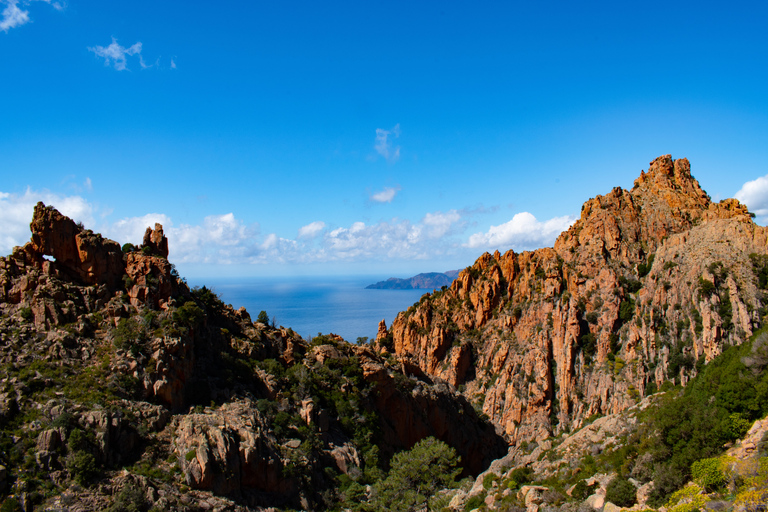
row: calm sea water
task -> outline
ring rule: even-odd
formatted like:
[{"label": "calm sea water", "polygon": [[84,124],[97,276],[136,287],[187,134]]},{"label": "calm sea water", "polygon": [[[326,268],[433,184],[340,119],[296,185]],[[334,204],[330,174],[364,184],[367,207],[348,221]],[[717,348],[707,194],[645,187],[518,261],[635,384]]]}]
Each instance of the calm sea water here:
[{"label": "calm sea water", "polygon": [[249,278],[237,279],[225,278],[190,280],[190,286],[206,286],[216,292],[224,302],[232,305],[236,309],[244,305],[254,321],[261,310],[266,311],[270,318],[274,317],[277,325],[291,328],[300,335],[304,337],[333,333],[353,342],[359,337],[374,338],[377,332],[378,322],[384,318],[389,327],[397,313],[408,308],[429,290],[366,290],[365,286],[388,278],[380,276],[365,276],[343,277]]}]

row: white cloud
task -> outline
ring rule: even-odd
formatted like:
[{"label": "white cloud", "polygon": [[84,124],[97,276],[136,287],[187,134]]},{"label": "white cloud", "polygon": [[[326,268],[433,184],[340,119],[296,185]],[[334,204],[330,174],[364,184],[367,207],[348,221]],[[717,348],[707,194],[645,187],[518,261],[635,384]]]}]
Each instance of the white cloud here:
[{"label": "white cloud", "polygon": [[751,212],[755,213],[760,218],[759,221],[765,223],[768,219],[768,175],[767,175],[745,183],[734,197],[747,206]]},{"label": "white cloud", "polygon": [[170,69],[177,69],[177,66],[173,58],[172,60],[171,58]]},{"label": "white cloud", "polygon": [[85,189],[90,192],[93,191],[93,186],[92,181],[90,177],[86,177],[84,184]]},{"label": "white cloud", "polygon": [[21,10],[18,6],[18,0],[7,0],[4,2],[6,6],[2,13],[2,17],[0,20],[0,30],[4,31],[7,33],[9,29],[23,25],[29,22],[30,20],[28,11]]},{"label": "white cloud", "polygon": [[300,228],[298,232],[298,238],[313,238],[319,234],[326,226],[325,222],[320,221],[316,221],[311,223]]},{"label": "white cloud", "polygon": [[127,69],[127,57],[135,55],[139,57],[140,64],[143,69],[149,67],[145,64],[141,55],[142,47],[142,43],[138,42],[127,48],[124,47],[117,43],[116,39],[112,36],[112,42],[108,47],[97,46],[87,48],[99,57],[104,58],[106,67],[113,63],[115,70],[121,71]]},{"label": "white cloud", "polygon": [[381,191],[373,194],[370,198],[373,201],[383,203],[390,203],[394,198],[400,189],[400,187],[386,187]]},{"label": "white cloud", "polygon": [[518,250],[529,250],[553,245],[557,236],[576,221],[576,217],[568,216],[556,217],[541,223],[530,212],[522,212],[515,215],[510,221],[497,226],[493,226],[485,233],[476,233],[470,236],[467,244],[469,248],[505,249],[512,248]]},{"label": "white cloud", "polygon": [[485,245],[509,244],[516,247],[550,245],[556,235],[574,220],[566,217],[540,223],[529,214],[519,214],[509,223],[491,228],[488,233],[471,235],[468,244],[462,244],[462,237],[473,211],[457,210],[429,212],[417,221],[395,218],[374,223],[352,222],[345,226],[329,226],[323,221],[314,221],[299,228],[295,239],[284,238],[274,233],[260,234],[258,224],[246,224],[232,213],[209,215],[197,224],[178,224],[168,215],[160,212],[110,221],[112,210],[96,207],[78,195],[64,196],[45,191],[37,192],[28,189],[24,194],[0,193],[0,253],[8,254],[15,245],[22,245],[30,239],[29,225],[35,203],[41,200],[97,232],[120,243],[142,244],[145,229],[160,222],[169,241],[169,259],[176,264],[264,264],[284,263],[296,264],[398,260],[427,260],[459,255],[469,260],[477,256],[475,248]]},{"label": "white cloud", "polygon": [[430,229],[428,235],[432,238],[441,238],[450,232],[450,231],[462,218],[460,214],[457,210],[451,210],[445,213],[441,212],[427,213],[421,222]]},{"label": "white cloud", "polygon": [[376,129],[376,135],[374,147],[377,153],[384,157],[389,162],[394,163],[400,158],[400,146],[393,148],[390,138],[391,134],[395,138],[399,138],[400,134],[400,126],[398,122],[391,130]]},{"label": "white cloud", "polygon": [[28,188],[23,195],[13,194],[0,192],[0,254],[6,255],[10,253],[14,246],[20,246],[30,240],[31,236],[29,225],[33,215],[34,206],[38,201],[42,201],[47,205],[53,205],[62,213],[87,226],[94,224],[94,208],[84,198],[77,196],[62,196],[47,191],[37,192]]},{"label": "white cloud", "polygon": [[[19,0],[0,0],[0,6],[5,5],[5,7],[0,15],[0,30],[7,33],[9,29],[18,27],[31,22],[28,10],[22,10],[19,6]],[[60,11],[64,9],[64,3],[51,0],[27,0],[23,3],[27,5],[34,1],[41,1],[50,5]]]}]

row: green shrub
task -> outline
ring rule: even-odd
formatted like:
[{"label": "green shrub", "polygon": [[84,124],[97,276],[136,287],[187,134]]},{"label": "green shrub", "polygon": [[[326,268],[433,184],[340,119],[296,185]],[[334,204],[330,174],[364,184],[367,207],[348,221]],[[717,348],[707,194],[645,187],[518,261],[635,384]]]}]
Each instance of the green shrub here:
[{"label": "green shrub", "polygon": [[29,322],[33,321],[34,319],[34,315],[30,307],[24,307],[19,310],[20,315],[24,321]]},{"label": "green shrub", "polygon": [[655,255],[651,254],[648,258],[646,263],[638,264],[638,276],[641,278],[646,276],[650,272],[652,268]]},{"label": "green shrub", "polygon": [[10,497],[5,499],[0,507],[0,512],[23,512],[21,506],[18,502],[14,497]]},{"label": "green shrub", "polygon": [[77,451],[69,455],[67,463],[67,469],[74,480],[81,485],[85,486],[97,475],[98,471],[95,459],[93,455],[84,451]]},{"label": "green shrub", "polygon": [[636,502],[637,490],[633,484],[626,479],[621,477],[615,477],[608,485],[606,489],[606,500],[620,507],[632,507]]},{"label": "green shrub", "polygon": [[107,510],[107,512],[148,512],[150,505],[143,491],[135,485],[126,485],[118,494],[113,503]]},{"label": "green shrub", "polygon": [[698,289],[701,296],[708,298],[712,296],[715,291],[715,286],[713,282],[700,276],[699,281]]},{"label": "green shrub", "polygon": [[713,492],[723,487],[727,482],[727,478],[723,470],[721,461],[717,458],[706,458],[693,463],[691,467],[691,475],[694,481],[702,487],[706,492]]}]

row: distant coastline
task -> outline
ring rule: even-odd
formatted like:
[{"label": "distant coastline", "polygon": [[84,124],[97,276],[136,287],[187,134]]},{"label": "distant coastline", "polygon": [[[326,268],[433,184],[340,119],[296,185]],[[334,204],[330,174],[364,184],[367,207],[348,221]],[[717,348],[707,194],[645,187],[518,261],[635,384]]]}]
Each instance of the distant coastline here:
[{"label": "distant coastline", "polygon": [[453,270],[441,273],[434,272],[430,273],[422,273],[412,277],[403,279],[392,277],[384,281],[382,281],[366,286],[366,289],[388,289],[392,290],[421,289],[435,289],[450,285],[454,279],[458,276],[460,270]]}]

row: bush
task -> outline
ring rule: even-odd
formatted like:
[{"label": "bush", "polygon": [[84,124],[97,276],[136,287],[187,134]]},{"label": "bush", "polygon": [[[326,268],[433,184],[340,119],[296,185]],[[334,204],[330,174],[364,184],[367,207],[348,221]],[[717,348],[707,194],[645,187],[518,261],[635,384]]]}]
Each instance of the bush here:
[{"label": "bush", "polygon": [[266,311],[262,310],[259,314],[257,318],[257,322],[267,325],[269,324],[269,317]]},{"label": "bush", "polygon": [[93,455],[84,451],[78,451],[71,454],[67,462],[67,469],[70,473],[71,477],[79,484],[85,486],[96,476],[98,471],[95,459]]},{"label": "bush", "polygon": [[711,297],[715,291],[715,286],[713,282],[706,279],[700,276],[699,281],[699,287],[698,285],[700,295],[707,298]]},{"label": "bush", "polygon": [[626,479],[621,477],[615,477],[608,485],[606,489],[606,500],[620,507],[632,507],[636,502],[637,490],[633,484]]},{"label": "bush", "polygon": [[691,474],[694,481],[702,487],[705,491],[710,492],[720,489],[727,483],[727,478],[723,470],[721,461],[717,458],[707,458],[694,462],[691,467]]},{"label": "bush", "polygon": [[107,512],[147,512],[150,505],[143,491],[135,485],[126,485],[117,496],[112,506],[107,509]]},{"label": "bush", "polygon": [[410,450],[399,452],[392,458],[390,471],[385,479],[376,483],[374,489],[373,507],[377,510],[395,510],[400,511],[419,510],[429,505],[429,500],[438,490],[456,485],[455,479],[462,470],[458,466],[460,459],[454,449],[433,437],[428,437],[415,444]]}]

